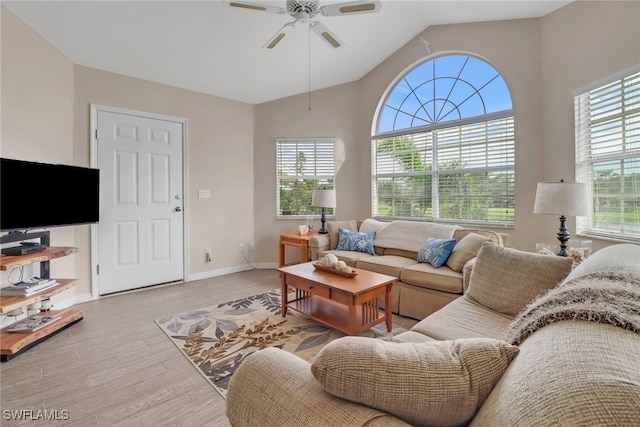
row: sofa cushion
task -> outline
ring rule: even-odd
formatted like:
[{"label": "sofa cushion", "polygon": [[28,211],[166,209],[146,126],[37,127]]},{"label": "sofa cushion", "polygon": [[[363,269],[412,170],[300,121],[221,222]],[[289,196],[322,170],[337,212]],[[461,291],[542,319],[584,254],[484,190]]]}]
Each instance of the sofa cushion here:
[{"label": "sofa cushion", "polygon": [[326,224],[330,241],[330,250],[336,250],[339,243],[339,234],[338,229],[341,228],[357,231],[357,220],[347,220],[345,221],[328,221]]},{"label": "sofa cushion", "polygon": [[563,321],[546,326],[527,338],[520,346],[520,351],[473,420],[472,426],[640,426],[640,341],[637,334],[615,326],[583,321]]},{"label": "sofa cushion", "polygon": [[400,273],[399,279],[403,282],[412,285],[424,288],[433,289],[446,292],[461,294],[463,285],[462,273],[456,272],[445,266],[438,268],[426,263],[418,263],[404,268]]},{"label": "sofa cushion", "polygon": [[503,237],[507,234],[498,233],[488,230],[463,228],[459,228],[454,231],[453,238],[459,241],[465,236],[470,233],[474,233],[482,236],[487,237],[496,243],[502,246],[509,246],[505,244]]},{"label": "sofa cushion", "polygon": [[388,226],[390,222],[384,222],[373,219],[365,219],[360,226],[359,231],[367,233],[370,232],[378,232]]},{"label": "sofa cushion", "polygon": [[382,255],[393,255],[400,256],[412,259],[417,260],[418,253],[415,251],[409,251],[400,249],[392,248],[379,248],[381,253],[377,252],[376,251],[377,255],[378,253]]},{"label": "sofa cushion", "polygon": [[456,243],[456,239],[437,239],[432,237],[427,239],[418,251],[417,260],[420,263],[427,263],[432,265],[437,268],[443,265],[451,254]]},{"label": "sofa cushion", "polygon": [[486,242],[481,247],[471,273],[469,286],[466,296],[484,306],[503,314],[514,316],[522,310],[532,299],[560,283],[571,271],[573,262],[570,257],[551,256],[525,252],[514,249],[503,247],[491,242]]},{"label": "sofa cushion", "polygon": [[580,264],[565,278],[565,282],[570,281],[583,276],[591,274],[605,272],[630,273],[640,275],[640,262],[637,261],[640,257],[640,246],[636,244],[617,244],[607,247],[603,250],[597,251],[586,260]]},{"label": "sofa cushion", "polygon": [[333,254],[340,260],[344,261],[348,266],[355,267],[356,262],[360,259],[364,259],[374,257],[374,255],[367,254],[362,252],[350,251],[326,250],[328,251],[321,251],[318,257],[323,257],[329,254]]},{"label": "sofa cushion", "polygon": [[485,241],[492,241],[489,237],[482,236],[478,234],[471,232],[462,237],[456,244],[451,254],[446,261],[446,265],[454,271],[461,272],[465,264],[470,260],[476,256],[480,248]]},{"label": "sofa cushion", "polygon": [[312,363],[311,371],[325,391],[338,397],[388,412],[414,425],[458,425],[468,422],[482,404],[517,353],[518,348],[503,341],[479,338],[450,341],[431,341],[423,343],[398,343],[361,337],[344,337],[329,344],[320,351]]},{"label": "sofa cushion", "polygon": [[380,256],[360,258],[355,262],[355,267],[374,272],[393,276],[400,277],[401,271],[408,266],[414,265],[418,262],[414,259],[409,259],[404,257],[388,255]]},{"label": "sofa cushion", "polygon": [[375,255],[373,242],[376,232],[362,233],[358,231],[348,230],[342,228],[338,228],[339,240],[337,250],[345,250],[361,252],[373,255]]},{"label": "sofa cushion", "polygon": [[456,226],[427,222],[408,221],[400,220],[395,220],[388,225],[376,233],[375,245],[384,248],[394,248],[417,252],[426,240],[430,237],[442,239],[448,239],[452,238],[454,231],[460,227]]},{"label": "sofa cushion", "polygon": [[499,339],[503,339],[513,318],[494,312],[464,296],[453,301],[444,307],[420,321],[409,330],[421,333],[438,340],[450,340],[464,338],[481,337]]}]

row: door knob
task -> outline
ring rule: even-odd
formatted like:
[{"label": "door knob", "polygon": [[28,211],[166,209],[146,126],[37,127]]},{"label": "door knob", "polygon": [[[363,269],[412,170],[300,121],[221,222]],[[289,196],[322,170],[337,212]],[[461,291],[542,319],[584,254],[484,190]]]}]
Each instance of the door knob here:
[{"label": "door knob", "polygon": [[175,211],[177,212],[181,212],[182,210],[183,209],[179,206],[177,207],[175,207]]}]

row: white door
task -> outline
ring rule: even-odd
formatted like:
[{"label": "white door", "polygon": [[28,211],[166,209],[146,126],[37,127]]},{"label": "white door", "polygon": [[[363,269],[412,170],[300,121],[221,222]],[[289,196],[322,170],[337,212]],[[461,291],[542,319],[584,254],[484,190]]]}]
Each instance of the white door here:
[{"label": "white door", "polygon": [[183,123],[179,122],[109,111],[97,110],[97,163],[100,170],[100,220],[98,226],[98,272],[99,294],[101,295],[158,284],[182,280],[184,275],[183,244],[184,233],[183,220]]}]

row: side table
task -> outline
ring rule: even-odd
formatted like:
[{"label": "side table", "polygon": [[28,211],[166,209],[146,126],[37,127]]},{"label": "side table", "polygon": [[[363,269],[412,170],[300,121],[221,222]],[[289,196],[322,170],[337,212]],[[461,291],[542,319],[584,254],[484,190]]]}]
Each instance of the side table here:
[{"label": "side table", "polygon": [[[309,257],[308,252],[308,241],[313,237],[318,235],[318,232],[312,232],[302,235],[295,233],[286,233],[280,235],[279,248],[279,268],[288,265],[307,262]],[[300,257],[299,261],[287,264],[285,262],[285,246],[300,247]]]}]

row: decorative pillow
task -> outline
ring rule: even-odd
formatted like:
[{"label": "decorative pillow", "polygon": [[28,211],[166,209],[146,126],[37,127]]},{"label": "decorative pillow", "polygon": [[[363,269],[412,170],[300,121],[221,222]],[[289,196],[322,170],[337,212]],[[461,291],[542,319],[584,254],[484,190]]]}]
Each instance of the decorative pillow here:
[{"label": "decorative pillow", "polygon": [[461,272],[466,262],[476,256],[480,248],[485,241],[492,241],[489,237],[482,236],[475,233],[469,233],[462,238],[455,246],[450,256],[446,261],[446,265],[454,271]]},{"label": "decorative pillow", "polygon": [[518,348],[503,341],[486,338],[474,338],[451,341],[432,341],[421,343],[400,343],[362,337],[344,337],[330,343],[319,352],[311,366],[312,373],[325,391],[338,397],[369,406],[393,414],[414,425],[427,425],[450,426],[466,424],[481,406],[518,352]]},{"label": "decorative pillow", "polygon": [[441,266],[445,263],[452,252],[456,243],[456,239],[437,239],[432,237],[427,239],[418,252],[417,259],[418,263],[428,263],[437,268]]},{"label": "decorative pillow", "polygon": [[330,221],[326,222],[326,228],[328,229],[328,233],[330,241],[330,250],[336,250],[339,243],[339,236],[338,229],[342,228],[350,230],[357,230],[357,220],[347,220],[345,221]]},{"label": "decorative pillow", "polygon": [[472,270],[466,295],[478,303],[495,311],[514,317],[534,298],[557,285],[571,272],[573,261],[571,257],[551,256],[521,251],[510,248],[506,248],[491,242],[486,242],[481,247]]},{"label": "decorative pillow", "polygon": [[373,240],[376,234],[375,232],[363,233],[356,231],[351,231],[340,228],[338,229],[339,237],[339,242],[336,250],[355,251],[375,255]]}]

